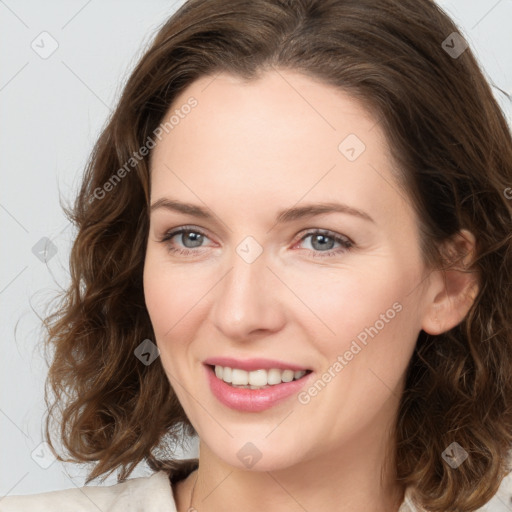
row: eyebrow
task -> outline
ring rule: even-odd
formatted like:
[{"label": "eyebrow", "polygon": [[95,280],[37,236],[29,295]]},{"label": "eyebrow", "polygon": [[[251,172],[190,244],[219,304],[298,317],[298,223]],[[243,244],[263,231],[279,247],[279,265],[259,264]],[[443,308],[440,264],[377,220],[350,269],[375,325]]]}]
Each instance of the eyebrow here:
[{"label": "eyebrow", "polygon": [[[374,219],[368,214],[361,210],[341,203],[331,202],[308,204],[302,206],[297,206],[282,210],[277,215],[275,221],[276,224],[286,223],[305,218],[328,213],[342,213],[358,217],[369,222],[375,223]],[[213,219],[214,215],[205,208],[189,203],[182,202],[174,199],[166,198],[161,198],[150,206],[150,212],[160,209],[164,209],[178,212],[204,219]]]}]

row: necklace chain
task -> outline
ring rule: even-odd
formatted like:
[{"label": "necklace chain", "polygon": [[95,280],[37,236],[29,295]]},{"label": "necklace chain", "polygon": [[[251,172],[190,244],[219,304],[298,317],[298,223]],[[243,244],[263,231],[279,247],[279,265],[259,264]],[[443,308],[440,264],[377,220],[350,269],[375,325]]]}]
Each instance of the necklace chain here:
[{"label": "necklace chain", "polygon": [[[197,512],[195,508],[192,507],[193,498],[196,484],[198,479],[198,474],[197,475],[194,484],[192,488],[191,494],[189,507],[187,511],[188,512]],[[197,472],[198,473],[198,469]]]}]

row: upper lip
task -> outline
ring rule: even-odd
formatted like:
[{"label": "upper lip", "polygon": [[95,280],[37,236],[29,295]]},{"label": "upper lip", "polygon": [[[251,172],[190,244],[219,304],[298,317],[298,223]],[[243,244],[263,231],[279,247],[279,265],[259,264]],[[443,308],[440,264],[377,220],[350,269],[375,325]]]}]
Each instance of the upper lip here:
[{"label": "upper lip", "polygon": [[295,364],[282,361],[263,358],[254,358],[241,360],[229,357],[212,357],[203,361],[204,364],[209,365],[216,365],[224,367],[236,368],[248,371],[252,371],[260,369],[266,369],[268,370],[273,368],[285,370],[290,369],[296,371],[309,370],[308,368]]}]

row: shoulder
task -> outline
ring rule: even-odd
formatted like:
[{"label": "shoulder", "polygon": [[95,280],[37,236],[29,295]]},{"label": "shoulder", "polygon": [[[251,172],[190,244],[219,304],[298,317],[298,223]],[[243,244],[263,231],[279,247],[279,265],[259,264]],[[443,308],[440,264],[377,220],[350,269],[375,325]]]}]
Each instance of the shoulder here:
[{"label": "shoulder", "polygon": [[133,478],[121,483],[109,486],[87,486],[23,496],[7,496],[0,499],[0,512],[20,512],[24,511],[39,512],[48,512],[58,510],[65,510],[71,512],[88,512],[102,510],[113,512],[150,512],[177,512],[171,486],[167,472],[159,471],[148,477]]}]

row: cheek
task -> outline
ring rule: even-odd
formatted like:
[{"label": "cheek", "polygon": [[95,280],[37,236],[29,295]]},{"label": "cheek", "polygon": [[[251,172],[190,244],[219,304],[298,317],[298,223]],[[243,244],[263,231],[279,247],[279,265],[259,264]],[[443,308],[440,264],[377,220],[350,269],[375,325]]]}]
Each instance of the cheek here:
[{"label": "cheek", "polygon": [[193,325],[197,323],[195,319],[207,302],[208,291],[212,288],[210,272],[199,267],[194,268],[172,264],[156,251],[148,250],[144,270],[144,291],[146,307],[148,311],[158,344],[164,345],[167,340],[173,339],[173,344],[179,340],[188,340]]},{"label": "cheek", "polygon": [[[279,303],[290,322],[300,326],[320,351],[331,358],[332,354],[342,353],[350,348],[352,341],[358,340],[361,346],[377,338],[384,344],[385,339],[396,336],[397,332],[415,323],[415,315],[404,312],[411,310],[406,296],[411,290],[417,270],[397,263],[384,265],[382,260],[378,259],[357,267],[345,268],[333,268],[317,266],[310,263],[303,269],[301,265],[277,268],[278,279],[270,273],[266,277],[269,292],[273,294],[268,303]],[[194,338],[194,330],[200,327],[219,291],[215,285],[219,280],[219,269],[206,264],[171,264],[165,256],[154,250],[148,250],[144,272],[144,288],[146,304],[157,340],[164,350],[170,350],[170,339],[174,350],[181,341],[185,344]]]},{"label": "cheek", "polygon": [[161,362],[169,380],[180,400],[187,398],[181,396],[181,387],[179,383],[184,381],[184,376],[187,366],[184,361],[187,357],[187,343],[191,337],[190,322],[198,311],[192,306],[198,302],[196,285],[190,281],[188,273],[178,271],[173,267],[160,255],[148,250],[144,270],[144,291],[146,307],[148,311],[155,336],[155,342],[159,349]]},{"label": "cheek", "polygon": [[[347,413],[334,419],[337,431],[348,428],[347,418],[352,418],[353,424],[362,425],[371,423],[377,413],[393,393],[399,394],[399,385],[412,355],[418,332],[414,305],[407,296],[410,292],[414,273],[412,269],[406,272],[399,265],[389,266],[373,272],[368,265],[364,273],[348,272],[337,280],[325,279],[317,282],[318,286],[315,293],[310,292],[308,305],[318,314],[323,323],[314,318],[301,326],[310,333],[316,350],[322,354],[323,365],[319,370],[318,379],[328,383],[321,395],[314,389],[308,388],[300,399],[311,399],[318,411],[328,417],[334,404]],[[304,281],[302,294],[308,289]],[[321,325],[320,329],[316,330],[312,327]],[[317,389],[324,389],[322,384]]]},{"label": "cheek", "polygon": [[319,269],[315,272],[303,273],[289,273],[283,281],[294,283],[293,292],[299,300],[295,300],[296,318],[307,331],[314,332],[319,347],[326,354],[346,349],[354,339],[358,339],[364,343],[365,339],[371,339],[371,334],[390,332],[390,326],[400,324],[404,318],[403,312],[406,308],[406,294],[411,291],[405,284],[412,282],[412,271],[405,272],[392,264],[385,267],[367,264],[364,268],[356,268]]},{"label": "cheek", "polygon": [[337,361],[337,374],[342,375],[333,388],[345,388],[350,385],[355,387],[351,396],[347,395],[347,400],[355,405],[359,403],[367,403],[372,410],[387,397],[391,389],[396,388],[411,358],[419,331],[419,323],[410,283],[418,279],[414,270],[405,271],[397,266],[390,266],[382,271],[373,275],[369,273],[363,278],[344,281],[341,296],[338,288],[338,298],[331,289],[330,298],[331,326],[337,335],[331,337],[330,343],[323,342],[322,351],[326,357],[328,368]]},{"label": "cheek", "polygon": [[172,326],[174,322],[174,313],[179,305],[179,301],[176,293],[174,287],[171,290],[171,280],[149,261],[146,264],[144,272],[144,292],[146,305],[157,339],[161,338]]}]

